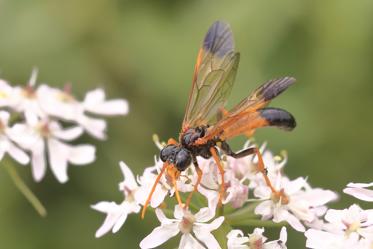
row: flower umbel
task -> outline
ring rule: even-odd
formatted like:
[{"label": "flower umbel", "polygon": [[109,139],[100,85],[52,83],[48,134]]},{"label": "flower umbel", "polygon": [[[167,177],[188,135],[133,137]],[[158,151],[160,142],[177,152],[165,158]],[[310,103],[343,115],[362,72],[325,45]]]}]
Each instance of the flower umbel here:
[{"label": "flower umbel", "polygon": [[[34,69],[26,86],[13,86],[7,81],[0,79],[0,161],[6,152],[12,158],[20,164],[27,165],[31,160],[32,175],[35,181],[41,181],[45,175],[48,161],[54,175],[60,183],[65,183],[68,179],[68,164],[85,165],[91,163],[95,160],[95,146],[88,144],[72,144],[77,139],[86,131],[93,136],[99,139],[105,139],[106,120],[90,117],[89,114],[109,116],[114,115],[124,115],[128,113],[128,103],[124,100],[106,100],[104,91],[100,88],[87,93],[84,101],[80,101],[72,95],[71,87],[67,87],[63,90],[50,87],[46,84],[36,85],[38,70]],[[16,185],[43,217],[46,213],[45,209],[16,173],[14,166],[6,166]]]},{"label": "flower umbel", "polygon": [[224,217],[221,216],[215,219],[210,223],[205,223],[212,219],[215,215],[209,208],[203,208],[195,214],[193,214],[188,210],[183,209],[176,205],[174,211],[174,219],[168,219],[160,209],[156,209],[156,214],[158,219],[162,225],[156,228],[146,237],[141,241],[140,246],[142,249],[149,248],[155,248],[180,233],[182,234],[179,246],[180,249],[204,248],[204,246],[210,249],[216,249],[221,248],[217,241],[211,233],[214,230],[218,229],[224,221]]},{"label": "flower umbel", "polygon": [[[201,184],[196,191],[188,209],[176,205],[173,211],[167,209],[170,200],[167,196],[171,196],[175,193],[173,184],[165,175],[160,178],[150,202],[150,206],[155,209],[155,213],[161,225],[157,227],[139,243],[141,248],[152,248],[160,246],[170,239],[180,234],[179,248],[221,248],[223,242],[230,248],[286,248],[287,233],[285,227],[281,230],[280,240],[268,241],[263,235],[263,229],[255,229],[253,233],[246,237],[243,232],[234,230],[235,225],[248,226],[262,224],[268,226],[268,221],[263,221],[255,214],[260,214],[266,219],[273,219],[273,226],[277,226],[274,222],[286,221],[299,231],[305,230],[305,226],[319,218],[320,214],[319,209],[325,207],[326,203],[336,198],[336,194],[330,191],[310,187],[303,177],[292,181],[285,176],[280,175],[287,159],[280,159],[262,147],[265,161],[268,165],[268,175],[279,190],[279,195],[275,196],[268,187],[256,167],[257,162],[256,157],[250,156],[238,159],[223,157],[222,162],[225,169],[226,192],[221,204],[219,204],[219,186],[220,176],[213,159],[196,158],[203,173]],[[116,232],[123,224],[129,214],[139,212],[140,206],[143,206],[156,177],[163,163],[156,157],[154,166],[147,167],[140,176],[135,177],[129,168],[122,162],[121,166],[125,179],[119,186],[119,190],[124,194],[124,199],[120,204],[104,201],[92,206],[92,208],[107,214],[105,221],[96,233],[96,237],[100,237],[109,231]],[[182,195],[188,195],[194,188],[197,178],[197,173],[192,166],[182,172],[176,184]],[[210,233],[219,234],[224,230],[225,236],[231,229],[232,231],[227,238],[216,237]],[[173,212],[173,218],[167,218]],[[157,142],[161,149],[162,143]],[[248,169],[244,168],[245,164]]]}]

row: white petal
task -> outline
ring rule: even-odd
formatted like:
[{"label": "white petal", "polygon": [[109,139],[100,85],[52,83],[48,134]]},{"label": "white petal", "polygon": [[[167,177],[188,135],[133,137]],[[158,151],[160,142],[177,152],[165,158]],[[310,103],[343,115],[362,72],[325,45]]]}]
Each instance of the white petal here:
[{"label": "white petal", "polygon": [[36,145],[35,144],[35,148],[32,152],[32,174],[34,179],[38,182],[44,177],[46,170],[46,163],[44,147],[45,146],[43,140],[40,139]]},{"label": "white petal", "polygon": [[278,223],[282,221],[287,221],[289,224],[291,226],[296,230],[300,232],[304,232],[305,230],[305,228],[299,220],[298,218],[291,214],[286,210],[284,209],[282,209],[276,213],[275,214],[273,220],[274,222]]},{"label": "white petal", "polygon": [[244,235],[242,231],[237,229],[234,229],[229,232],[226,237],[227,237],[228,241],[227,243],[228,249],[248,249],[250,248],[246,245],[245,245],[249,240],[249,238],[245,236]]},{"label": "white petal", "polygon": [[123,115],[127,114],[129,109],[127,101],[118,99],[119,100],[112,100],[101,103],[91,107],[92,108],[87,108],[88,111],[96,114],[105,115]]},{"label": "white petal", "polygon": [[69,147],[65,144],[55,139],[50,138],[52,139],[48,139],[48,152],[51,169],[53,173],[56,177],[57,179],[60,183],[64,183],[68,180],[67,171],[68,163]]},{"label": "white petal", "polygon": [[176,222],[175,222],[170,224],[164,225],[157,227],[147,236],[140,242],[140,247],[143,249],[156,247],[162,244],[179,233],[178,223]]},{"label": "white petal", "polygon": [[103,223],[96,232],[95,235],[96,238],[98,238],[102,236],[111,230],[115,223],[117,219],[117,215],[115,214],[111,214],[109,212],[105,219]]},{"label": "white petal", "polygon": [[[198,191],[208,199],[208,206],[211,211],[212,214],[215,215],[216,208],[218,204],[219,200],[219,193],[216,191],[212,190],[208,190],[200,186],[198,187]],[[213,218],[212,216],[210,219]]]},{"label": "white petal", "polygon": [[286,194],[291,195],[297,192],[302,188],[304,187],[306,183],[306,179],[305,179],[302,177],[298,177],[297,179],[290,181],[285,184],[285,188],[284,189]]},{"label": "white petal", "polygon": [[102,140],[106,139],[106,135],[105,132],[106,128],[106,124],[105,120],[101,119],[97,119],[88,117],[83,115],[79,115],[81,116],[77,117],[77,122],[81,125],[82,125],[85,130],[91,135],[96,138]]},{"label": "white petal", "polygon": [[176,222],[176,220],[167,218],[161,209],[157,208],[155,212],[158,219],[161,223],[163,225],[171,224]]},{"label": "white petal", "polygon": [[260,186],[256,188],[255,189],[253,193],[255,197],[257,197],[261,199],[266,199],[270,198],[271,194],[271,189],[266,186]]},{"label": "white petal", "polygon": [[28,84],[28,85],[32,87],[35,86],[37,78],[38,72],[38,68],[33,68]]},{"label": "white petal", "polygon": [[99,88],[92,90],[88,92],[87,93],[85,97],[84,102],[86,105],[91,106],[97,103],[99,103],[105,100],[105,93],[103,89]]},{"label": "white petal", "polygon": [[287,231],[286,227],[282,227],[280,233],[280,238],[279,238],[282,242],[286,243],[287,241]]},{"label": "white petal", "polygon": [[25,165],[29,163],[30,160],[28,155],[22,150],[13,144],[14,143],[9,142],[8,151],[11,157],[21,164]]},{"label": "white petal", "polygon": [[77,138],[82,135],[83,131],[83,128],[81,127],[70,127],[72,128],[64,129],[58,129],[60,130],[53,131],[53,135],[58,138],[62,140],[69,141],[73,140]]},{"label": "white petal", "polygon": [[[367,189],[365,189],[361,187],[348,187],[343,190],[343,192],[350,195],[355,197],[356,198],[364,201],[373,202],[373,190]],[[368,185],[370,187],[371,185],[369,184],[365,184]]]},{"label": "white petal", "polygon": [[209,249],[214,249],[221,248],[215,237],[209,232],[216,229],[221,225],[224,220],[224,217],[219,217],[218,219],[214,220],[214,222],[210,224],[206,225],[196,226],[193,227],[193,231],[198,240],[203,242]]},{"label": "white petal", "polygon": [[85,98],[84,103],[85,109],[90,112],[103,115],[123,115],[127,113],[128,113],[128,102],[124,100],[119,99],[115,100],[105,101],[105,94],[103,90],[104,89],[95,89],[95,90],[88,92]]},{"label": "white petal", "polygon": [[362,188],[372,187],[373,186],[373,182],[369,183],[354,183],[350,182],[352,183],[347,184],[347,187],[351,187]]},{"label": "white petal", "polygon": [[137,183],[133,174],[129,167],[122,161],[119,164],[122,171],[123,176],[124,178],[124,182],[123,182],[125,186],[131,189],[134,189],[138,187]]},{"label": "white petal", "polygon": [[128,214],[132,212],[132,204],[125,201],[119,205],[114,202],[107,202],[103,201],[91,206],[91,208],[95,209],[96,210],[107,214],[107,215],[104,222],[101,226],[97,231],[96,233],[96,237],[100,237],[111,230],[114,234],[115,233],[121,228],[125,221],[128,215]]},{"label": "white petal", "polygon": [[125,212],[123,212],[117,219],[117,220],[112,229],[112,232],[115,233],[122,227],[126,220],[128,216],[129,215]]},{"label": "white petal", "polygon": [[272,201],[268,200],[261,202],[255,209],[255,214],[258,214],[264,216],[272,216],[272,212],[271,208],[272,204]]},{"label": "white petal", "polygon": [[324,205],[329,202],[337,199],[338,197],[338,195],[332,191],[328,190],[318,189],[320,188],[316,188],[309,191],[302,195],[302,198],[306,199],[309,203],[310,205],[314,207]]},{"label": "white petal", "polygon": [[206,207],[205,208],[201,208],[195,215],[196,221],[199,222],[203,222],[203,223],[208,221],[212,219],[215,215],[214,209],[213,212],[210,208]]},{"label": "white petal", "polygon": [[40,135],[32,127],[25,125],[27,124],[21,124],[19,123],[6,130],[6,134],[9,138],[15,142],[23,148],[34,151],[40,149],[38,146],[40,147],[40,143],[43,142],[43,141]]},{"label": "white petal", "polygon": [[69,150],[68,161],[73,164],[78,165],[83,165],[92,163],[95,159],[95,152],[96,150],[94,146],[90,145],[77,145],[75,146],[69,146]]},{"label": "white petal", "polygon": [[0,111],[0,120],[3,126],[6,126],[4,127],[8,126],[8,123],[10,115],[7,111]]},{"label": "white petal", "polygon": [[110,212],[115,209],[116,205],[117,206],[119,205],[114,202],[102,201],[93,205],[91,205],[91,208],[100,212],[106,213]]},{"label": "white petal", "polygon": [[202,230],[202,227],[204,231],[209,231],[209,232],[213,231],[217,229],[221,226],[224,221],[224,216],[221,216],[217,218],[210,223],[201,224],[200,226]]},{"label": "white petal", "polygon": [[204,249],[204,248],[196,239],[191,236],[191,234],[183,234],[180,241],[179,246],[178,248],[181,249]]},{"label": "white petal", "polygon": [[5,151],[2,149],[0,149],[0,162],[2,160],[5,154]]},{"label": "white petal", "polygon": [[174,212],[174,216],[176,219],[181,220],[184,216],[184,212],[183,207],[182,209],[179,205],[175,205]]},{"label": "white petal", "polygon": [[[156,190],[155,190],[150,203],[151,207],[155,208],[159,206],[164,200],[168,193],[168,191],[160,186],[161,185],[157,185]],[[149,192],[149,189],[148,190]]]},{"label": "white petal", "polygon": [[323,231],[312,229],[310,229],[305,232],[305,236],[307,237],[306,246],[308,248],[323,249],[344,248],[355,248],[353,247],[347,247],[343,246],[343,243],[345,243],[345,238],[343,234],[335,234]]}]

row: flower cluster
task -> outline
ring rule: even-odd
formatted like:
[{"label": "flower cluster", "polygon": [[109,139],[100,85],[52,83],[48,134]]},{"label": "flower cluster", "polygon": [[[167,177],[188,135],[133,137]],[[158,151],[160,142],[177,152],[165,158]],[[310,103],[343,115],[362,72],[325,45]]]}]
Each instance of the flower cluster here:
[{"label": "flower cluster", "polygon": [[[358,206],[354,205],[347,210],[340,211],[328,209],[327,204],[337,199],[339,195],[329,190],[311,187],[306,178],[300,177],[290,180],[283,172],[288,159],[286,153],[276,157],[263,144],[260,149],[266,169],[267,175],[278,193],[273,192],[266,182],[258,168],[258,159],[255,155],[251,155],[237,159],[221,154],[221,159],[224,167],[225,189],[225,194],[219,204],[219,191],[221,179],[214,160],[197,157],[198,164],[203,173],[201,183],[188,208],[176,205],[173,210],[168,209],[173,198],[165,198],[175,194],[174,186],[167,175],[162,175],[155,189],[150,205],[154,209],[160,225],[140,242],[140,248],[153,248],[161,245],[171,238],[181,234],[179,248],[219,248],[223,245],[229,249],[248,248],[286,248],[287,232],[285,226],[281,230],[279,240],[270,241],[263,235],[265,227],[280,227],[286,225],[299,232],[304,232],[307,237],[307,248],[340,248],[326,245],[325,238],[329,236],[335,242],[343,238],[346,243],[355,243],[352,248],[368,248],[361,245],[372,245],[373,232],[373,213],[368,210],[363,211]],[[120,164],[125,180],[119,184],[119,189],[124,195],[124,200],[119,204],[112,202],[99,202],[91,207],[96,210],[106,214],[106,219],[96,233],[96,237],[100,237],[110,231],[117,232],[125,222],[128,214],[139,213],[141,208],[145,203],[154,182],[164,163],[156,157],[154,166],[146,168],[142,175],[135,177],[127,165],[122,162]],[[193,191],[198,175],[192,164],[188,169],[182,172],[177,182],[177,186],[182,196]],[[372,201],[373,196],[372,191],[364,188],[373,185],[349,184],[345,192],[366,200]],[[236,227],[258,227],[253,230],[241,231]],[[256,145],[246,142],[244,149]],[[212,232],[216,230],[215,234],[226,234],[215,238]],[[163,148],[158,141],[158,147]],[[359,243],[360,247],[354,247]]]},{"label": "flower cluster", "polygon": [[88,92],[82,102],[77,99],[71,94],[71,87],[66,86],[63,90],[51,87],[45,84],[36,85],[37,70],[34,70],[29,81],[26,86],[13,86],[7,81],[0,79],[0,160],[7,153],[18,162],[25,165],[31,162],[33,178],[37,181],[42,180],[46,172],[47,158],[52,171],[59,182],[63,183],[68,180],[67,170],[68,164],[83,165],[91,163],[95,160],[95,146],[88,144],[71,145],[70,142],[77,139],[85,132],[98,139],[105,139],[106,122],[104,119],[92,117],[91,115],[125,115],[128,111],[128,103],[124,100],[106,100],[104,90],[98,89]]},{"label": "flower cluster", "polygon": [[[325,221],[320,221],[317,226],[306,231],[305,235],[307,238],[306,246],[309,248],[322,249],[330,249],[337,248],[346,249],[348,248],[363,249],[373,248],[373,209],[364,210],[356,204],[352,204],[349,208],[341,210],[329,209],[324,216]],[[344,192],[364,201],[373,202],[373,191],[366,188],[373,186],[373,182],[368,184],[358,183],[349,183],[344,190]]]}]

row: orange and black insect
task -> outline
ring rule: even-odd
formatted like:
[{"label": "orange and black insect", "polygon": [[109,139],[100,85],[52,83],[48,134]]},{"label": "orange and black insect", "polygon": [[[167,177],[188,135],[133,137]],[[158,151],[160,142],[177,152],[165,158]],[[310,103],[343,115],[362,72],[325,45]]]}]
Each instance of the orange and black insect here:
[{"label": "orange and black insect", "polygon": [[[224,169],[220,161],[218,149],[227,155],[235,158],[239,158],[252,154],[256,154],[258,158],[258,169],[263,175],[267,184],[275,195],[281,196],[283,191],[274,189],[268,177],[260,152],[256,147],[248,148],[237,153],[233,152],[226,141],[231,138],[243,134],[251,137],[257,127],[274,126],[286,130],[292,130],[296,125],[294,117],[287,111],[277,108],[271,108],[265,107],[269,102],[284,91],[296,81],[291,77],[285,77],[271,80],[263,84],[229,111],[225,111],[224,106],[227,98],[231,91],[239,64],[240,54],[234,51],[234,42],[232,32],[229,25],[218,20],[209,28],[198,54],[194,72],[192,86],[180,135],[178,141],[170,139],[166,147],[161,150],[160,157],[164,164],[152,188],[142,211],[142,219],[158,182],[164,172],[170,178],[175,189],[175,195],[180,206],[188,207],[193,194],[197,189],[202,177],[202,172],[197,163],[197,156],[214,159],[221,175],[220,200],[224,194]],[[190,193],[183,205],[179,195],[176,181],[179,177],[181,172],[187,169],[192,163],[195,167],[198,177],[194,187],[194,191]]]}]

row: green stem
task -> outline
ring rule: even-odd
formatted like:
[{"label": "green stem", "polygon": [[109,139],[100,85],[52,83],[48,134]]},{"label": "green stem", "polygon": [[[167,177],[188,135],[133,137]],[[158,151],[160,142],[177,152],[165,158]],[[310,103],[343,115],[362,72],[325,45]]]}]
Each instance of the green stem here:
[{"label": "green stem", "polygon": [[15,185],[18,189],[24,196],[34,208],[38,213],[40,216],[44,217],[48,214],[45,208],[39,200],[27,186],[21,178],[18,173],[14,167],[11,163],[5,163],[4,166],[13,181]]},{"label": "green stem", "polygon": [[278,227],[285,226],[288,224],[285,222],[276,223],[271,220],[264,220],[252,219],[248,218],[250,219],[234,220],[228,220],[227,218],[227,222],[232,226],[242,226],[261,227]]},{"label": "green stem", "polygon": [[227,219],[232,220],[238,220],[245,219],[249,217],[254,217],[256,216],[253,212],[255,208],[257,205],[258,204],[254,203],[246,206],[230,214],[226,215]]}]

